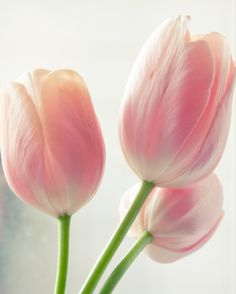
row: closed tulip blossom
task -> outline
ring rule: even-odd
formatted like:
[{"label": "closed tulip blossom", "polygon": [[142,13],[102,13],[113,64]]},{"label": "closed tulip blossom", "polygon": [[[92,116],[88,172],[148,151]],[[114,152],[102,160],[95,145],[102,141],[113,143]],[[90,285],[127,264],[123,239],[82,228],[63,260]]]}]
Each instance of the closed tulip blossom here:
[{"label": "closed tulip blossom", "polygon": [[125,91],[124,100],[120,121],[120,136],[122,148],[129,164],[140,178],[163,187],[179,187],[199,180],[210,174],[216,166],[220,159],[225,146],[229,128],[231,112],[231,104],[235,73],[235,68],[226,38],[218,33],[211,33],[199,36],[190,36],[188,29],[189,17],[178,17],[169,19],[162,24],[151,36],[143,47],[132,69]]},{"label": "closed tulip blossom", "polygon": [[[147,245],[146,250],[149,256],[156,261],[164,263],[171,262],[190,254],[198,249],[207,242],[214,232],[223,216],[223,212],[222,208],[223,202],[223,195],[221,185],[215,174],[210,176],[199,182],[184,188],[177,188],[173,189],[159,188],[155,187],[150,194],[138,216],[130,230],[130,235],[139,238],[144,231],[148,231],[152,236],[151,244]],[[137,185],[126,192],[121,201],[120,210],[120,214],[122,218],[131,204],[140,185]]]},{"label": "closed tulip blossom", "polygon": [[32,72],[24,74],[16,81],[9,84],[2,95],[1,100],[1,122],[0,126],[2,163],[4,172],[9,185],[20,198],[37,208],[53,216],[58,217],[65,214],[71,215],[84,205],[94,194],[101,180],[104,164],[104,144],[100,128],[93,107],[88,90],[83,80],[76,72],[69,70],[62,70],[50,71],[38,69]]}]

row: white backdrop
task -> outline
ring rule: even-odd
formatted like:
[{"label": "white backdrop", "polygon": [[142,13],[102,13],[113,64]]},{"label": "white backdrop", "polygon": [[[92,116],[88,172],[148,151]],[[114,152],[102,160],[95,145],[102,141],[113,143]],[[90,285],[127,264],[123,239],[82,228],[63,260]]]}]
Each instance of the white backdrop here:
[{"label": "white backdrop", "polygon": [[[44,67],[49,69],[64,68],[72,68],[80,73],[86,81],[92,95],[97,114],[101,123],[106,143],[107,160],[103,181],[95,198],[72,218],[71,243],[71,254],[67,294],[76,294],[79,288],[118,222],[117,208],[123,192],[138,181],[126,163],[120,149],[117,131],[117,119],[125,84],[132,65],[143,43],[154,29],[167,17],[178,14],[190,14],[192,19],[190,30],[194,33],[206,33],[210,31],[218,31],[226,35],[234,49],[235,22],[235,6],[232,0],[167,0],[163,1],[127,0],[114,1],[104,0],[97,1],[59,0],[0,0],[0,85],[2,86],[9,80],[14,80],[22,72],[38,67]],[[115,293],[185,294],[232,294],[236,292],[236,256],[235,252],[236,244],[235,157],[235,113],[226,150],[217,171],[224,188],[225,200],[224,204],[225,216],[219,228],[209,243],[196,253],[175,263],[166,265],[156,264],[144,254],[140,256],[116,289]],[[0,197],[2,208],[0,212],[0,262],[0,294],[49,294],[53,293],[57,251],[57,229],[55,220],[22,203],[4,187]],[[132,240],[127,240],[120,250],[110,268],[120,259],[125,250],[132,244]]]}]

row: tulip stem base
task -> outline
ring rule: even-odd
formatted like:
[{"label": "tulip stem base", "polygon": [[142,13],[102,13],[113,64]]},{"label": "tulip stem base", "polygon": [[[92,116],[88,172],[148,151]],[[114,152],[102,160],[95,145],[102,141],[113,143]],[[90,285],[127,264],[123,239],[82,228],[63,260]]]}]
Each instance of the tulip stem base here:
[{"label": "tulip stem base", "polygon": [[128,231],[135,219],[137,215],[154,186],[152,182],[143,181],[140,189],[137,195],[127,213],[122,221],[113,234],[110,240],[101,255],[83,286],[79,294],[92,294],[95,288],[102,276],[110,261],[117,250]]},{"label": "tulip stem base", "polygon": [[59,236],[58,241],[59,246],[58,247],[58,259],[57,274],[55,287],[54,294],[64,294],[65,292],[67,276],[68,267],[69,249],[69,242],[70,226],[70,222],[71,216],[67,215],[63,215],[58,218],[58,232]]},{"label": "tulip stem base", "polygon": [[102,288],[99,293],[100,294],[110,294],[126,272],[131,265],[137,257],[146,246],[148,244],[152,241],[153,237],[148,231],[145,231],[140,237],[128,253],[117,266],[110,275],[105,282]]}]

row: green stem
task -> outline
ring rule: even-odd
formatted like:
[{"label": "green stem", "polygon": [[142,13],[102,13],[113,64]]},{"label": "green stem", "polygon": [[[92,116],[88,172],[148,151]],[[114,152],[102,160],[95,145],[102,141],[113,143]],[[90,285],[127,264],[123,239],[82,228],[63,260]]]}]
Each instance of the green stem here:
[{"label": "green stem", "polygon": [[58,218],[58,232],[59,236],[58,245],[59,243],[58,250],[58,259],[57,274],[55,287],[54,294],[64,294],[65,292],[67,276],[68,265],[69,249],[69,240],[70,226],[70,222],[71,216],[67,215],[63,215]]},{"label": "green stem", "polygon": [[121,279],[125,273],[134,261],[139,254],[145,247],[148,244],[152,241],[153,237],[148,231],[145,231],[131,249],[128,253],[113,271],[105,282],[105,283],[99,293],[100,294],[110,294]]},{"label": "green stem", "polygon": [[92,294],[95,288],[103,274],[110,261],[124,238],[135,219],[137,215],[154,186],[152,182],[143,181],[140,190],[128,211],[126,215],[118,227],[115,231],[107,245],[101,255],[84,284],[79,294]]}]

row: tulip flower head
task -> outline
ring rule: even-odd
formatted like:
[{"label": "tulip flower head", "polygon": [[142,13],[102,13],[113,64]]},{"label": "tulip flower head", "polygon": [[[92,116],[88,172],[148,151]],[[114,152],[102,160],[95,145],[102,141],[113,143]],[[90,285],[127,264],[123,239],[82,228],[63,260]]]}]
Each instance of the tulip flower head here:
[{"label": "tulip flower head", "polygon": [[1,117],[0,134],[2,161],[3,169],[8,183],[12,189],[20,198],[43,211],[55,217],[65,214],[71,215],[86,203],[96,191],[102,177],[105,153],[102,135],[93,107],[87,87],[81,77],[72,70],[62,70],[50,71],[38,69],[32,72],[24,74],[16,81],[11,83],[5,90],[1,98]]},{"label": "tulip flower head", "polygon": [[235,68],[226,38],[218,33],[211,33],[201,36],[191,37],[188,30],[189,17],[179,17],[169,19],[162,24],[151,36],[142,49],[134,65],[125,90],[124,101],[120,121],[120,138],[123,151],[129,164],[139,177],[147,181],[153,182],[162,187],[179,187],[199,180],[209,175],[216,166],[222,155],[228,134],[231,112],[231,104],[235,72]]},{"label": "tulip flower head", "polygon": [[[130,235],[139,238],[144,231],[148,231],[152,234],[153,238],[152,242],[146,247],[146,251],[151,258],[158,262],[166,263],[175,261],[186,256],[195,251],[205,244],[213,234],[223,216],[222,204],[223,200],[223,195],[220,183],[215,174],[210,176],[199,182],[184,188],[170,189],[155,187],[150,194],[138,216],[130,230]],[[137,192],[139,185],[137,185],[126,192],[121,201],[120,210],[121,219],[123,218],[131,204]]]}]

